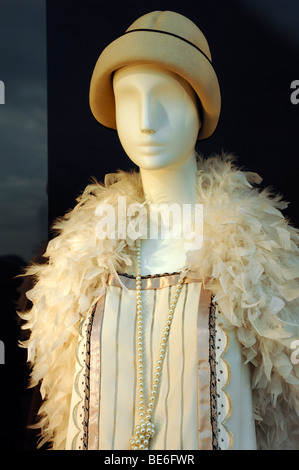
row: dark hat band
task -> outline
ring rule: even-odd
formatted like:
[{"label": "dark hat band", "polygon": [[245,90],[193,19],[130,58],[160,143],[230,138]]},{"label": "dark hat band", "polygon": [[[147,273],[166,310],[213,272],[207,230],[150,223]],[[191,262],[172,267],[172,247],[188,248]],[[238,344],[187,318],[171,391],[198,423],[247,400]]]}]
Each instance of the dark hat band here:
[{"label": "dark hat band", "polygon": [[125,32],[121,37],[127,34],[134,32],[139,32],[146,31],[155,33],[159,33],[167,35],[172,36],[181,40],[185,42],[193,47],[199,51],[208,61],[213,68],[213,65],[211,61],[207,55],[198,47],[195,44],[188,40],[180,36],[173,33],[161,30],[153,29],[139,28],[141,29],[133,29]]}]

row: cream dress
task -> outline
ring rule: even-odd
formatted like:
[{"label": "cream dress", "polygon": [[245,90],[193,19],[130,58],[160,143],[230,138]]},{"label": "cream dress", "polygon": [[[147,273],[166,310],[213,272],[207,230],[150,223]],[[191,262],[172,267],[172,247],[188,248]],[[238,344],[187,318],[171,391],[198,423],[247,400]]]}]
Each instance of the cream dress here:
[{"label": "cream dress", "polygon": [[[233,336],[221,326],[221,315],[211,300],[211,294],[200,281],[186,277],[174,315],[161,376],[158,396],[152,420],[155,424],[156,433],[150,444],[150,450],[169,450],[256,449],[255,426],[253,416],[249,366],[243,364],[239,344]],[[130,450],[129,440],[132,436],[138,416],[138,400],[136,394],[136,295],[134,275],[109,275],[105,292],[88,316],[81,321],[76,356],[76,364],[66,448],[81,450]],[[153,371],[158,355],[162,331],[174,290],[179,278],[179,273],[142,276],[142,288],[144,339],[144,392],[146,405],[150,391]]]}]

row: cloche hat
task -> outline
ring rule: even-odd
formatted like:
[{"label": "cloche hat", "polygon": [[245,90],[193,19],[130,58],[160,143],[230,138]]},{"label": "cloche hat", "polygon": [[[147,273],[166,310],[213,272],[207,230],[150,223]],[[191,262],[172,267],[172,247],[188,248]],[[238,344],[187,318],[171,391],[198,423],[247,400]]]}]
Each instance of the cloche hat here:
[{"label": "cloche hat", "polygon": [[115,106],[112,77],[115,71],[125,66],[140,64],[155,64],[179,75],[189,82],[199,98],[202,108],[203,122],[198,136],[199,140],[209,137],[215,130],[219,119],[221,104],[221,99],[219,85],[216,73],[212,65],[210,50],[205,36],[193,22],[181,14],[169,11],[154,11],[139,18],[127,29],[125,33],[109,44],[99,56],[92,75],[90,87],[90,107],[95,118],[103,125],[110,128],[116,129]]}]

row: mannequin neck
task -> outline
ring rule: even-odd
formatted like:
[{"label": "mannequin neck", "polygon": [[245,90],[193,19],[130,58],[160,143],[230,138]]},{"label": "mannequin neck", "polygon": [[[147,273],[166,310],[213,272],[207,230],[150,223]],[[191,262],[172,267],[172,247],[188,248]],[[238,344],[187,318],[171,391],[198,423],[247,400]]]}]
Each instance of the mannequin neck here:
[{"label": "mannequin neck", "polygon": [[[142,181],[145,199],[149,204],[168,205],[169,209],[172,204],[180,205],[187,204],[194,206],[197,202],[197,166],[195,149],[189,157],[179,165],[152,170],[140,168],[140,172]],[[142,275],[177,271],[183,267],[186,262],[184,238],[180,237],[179,239],[172,238],[168,239],[154,238],[149,238],[142,240],[142,256],[141,271]],[[173,222],[169,222],[171,228]],[[174,252],[177,255],[173,256]]]},{"label": "mannequin neck", "polygon": [[196,194],[196,181],[197,167],[195,149],[192,153],[184,162],[177,166],[157,169],[146,169],[140,168],[140,173],[144,192],[145,200],[151,204],[171,204],[175,203],[180,205],[185,204],[195,204],[197,199]]}]

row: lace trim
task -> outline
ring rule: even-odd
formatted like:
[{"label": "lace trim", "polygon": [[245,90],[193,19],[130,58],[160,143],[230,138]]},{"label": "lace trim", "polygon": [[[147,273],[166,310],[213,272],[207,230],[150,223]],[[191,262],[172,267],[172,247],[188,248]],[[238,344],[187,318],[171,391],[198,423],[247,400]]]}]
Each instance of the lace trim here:
[{"label": "lace trim", "polygon": [[90,356],[91,334],[93,322],[97,304],[95,304],[93,309],[87,326],[86,335],[86,353],[85,376],[85,381],[84,398],[85,396],[84,405],[83,431],[83,450],[88,450],[88,432],[89,414],[90,392]]},{"label": "lace trim", "polygon": [[232,403],[231,398],[226,389],[231,379],[231,370],[229,362],[224,357],[229,347],[230,341],[230,337],[228,332],[221,323],[219,319],[220,310],[216,301],[212,300],[212,304],[214,305],[215,325],[215,341],[216,363],[217,395],[217,422],[218,450],[231,450],[233,447],[234,438],[232,433],[226,424],[232,413]]},{"label": "lace trim", "polygon": [[212,431],[212,450],[219,450],[218,440],[217,405],[217,385],[216,362],[216,357],[215,334],[215,313],[216,307],[213,301],[213,296],[212,294],[210,303],[209,314],[209,351],[210,373],[210,415]]},{"label": "lace trim", "polygon": [[82,445],[78,441],[83,440],[82,431],[82,417],[84,406],[82,406],[83,398],[81,391],[80,382],[82,379],[82,374],[84,370],[85,356],[85,345],[83,333],[84,323],[85,325],[86,318],[82,318],[79,325],[79,338],[77,346],[75,352],[76,363],[77,367],[77,371],[75,375],[74,384],[74,391],[76,392],[78,401],[76,403],[73,408],[72,415],[72,419],[74,424],[77,431],[75,435],[72,440],[71,446],[71,450],[82,449]]},{"label": "lace trim", "polygon": [[[167,276],[179,275],[182,273],[179,271],[175,272],[169,273],[155,274],[142,275],[141,278],[144,279],[160,277]],[[124,276],[131,279],[135,279],[137,277],[134,275],[129,275],[131,274],[117,272],[118,275]]]},{"label": "lace trim", "polygon": [[230,337],[228,331],[219,323],[218,318],[219,308],[212,295],[211,297],[209,323],[210,328],[209,349],[211,373],[210,387],[211,393],[210,397],[211,409],[212,441],[213,450],[232,450],[234,439],[232,433],[226,424],[232,413],[232,403],[231,398],[226,389],[231,379],[231,370],[230,365],[224,357],[229,347],[230,341]]},{"label": "lace trim", "polygon": [[[79,338],[77,347],[75,352],[75,356],[77,365],[77,370],[74,381],[74,389],[77,395],[78,400],[75,405],[72,412],[72,419],[77,431],[71,442],[71,450],[87,450],[88,446],[88,429],[89,407],[89,391],[90,347],[90,334],[96,306],[96,303],[92,309],[91,313],[85,317],[81,319],[79,326]],[[85,390],[81,392],[83,384]],[[84,337],[87,337],[86,341],[84,341]],[[84,336],[84,330],[86,331]],[[82,395],[83,392],[84,398]]]}]

